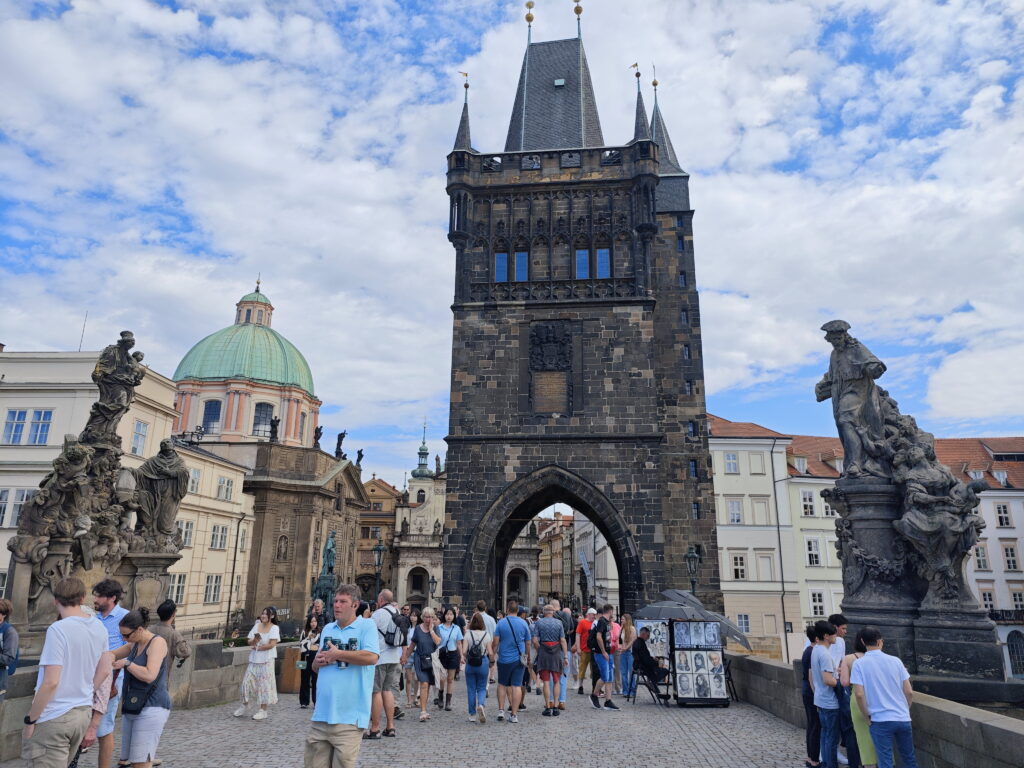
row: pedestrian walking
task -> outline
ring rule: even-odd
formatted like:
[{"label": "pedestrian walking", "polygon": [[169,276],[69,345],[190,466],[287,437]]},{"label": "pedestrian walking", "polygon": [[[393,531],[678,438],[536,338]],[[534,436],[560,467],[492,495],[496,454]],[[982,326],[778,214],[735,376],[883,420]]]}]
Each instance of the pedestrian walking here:
[{"label": "pedestrian walking", "polygon": [[253,721],[266,719],[269,706],[278,702],[274,669],[274,663],[277,656],[276,646],[280,640],[280,633],[276,609],[272,607],[265,607],[248,635],[248,644],[251,648],[248,665],[242,681],[240,706],[233,713],[236,718],[247,714],[248,707],[253,704],[259,707],[252,717]]},{"label": "pedestrian walking", "polygon": [[169,662],[166,641],[148,629],[150,613],[147,608],[141,607],[127,613],[120,621],[119,631],[126,643],[114,652],[113,670],[123,670],[121,703],[123,717],[121,755],[120,764],[128,764],[135,768],[149,768],[155,757],[159,740],[170,713],[171,703],[167,687],[166,663]]},{"label": "pedestrian walking", "polygon": [[16,669],[19,656],[19,636],[17,631],[10,622],[13,607],[11,602],[6,599],[0,599],[0,703],[4,700],[6,694],[8,675]]},{"label": "pedestrian walking", "polygon": [[[377,599],[377,608],[371,617],[377,628],[379,652],[374,674],[370,728],[363,738],[372,739],[397,736],[394,725],[395,709],[395,693],[401,673],[403,649],[407,641],[407,633],[403,628],[406,622],[401,619],[398,610],[392,606],[393,593],[386,589],[380,592]],[[382,727],[382,712],[384,722]]]},{"label": "pedestrian walking", "polygon": [[619,662],[620,668],[619,675],[621,682],[621,691],[622,695],[630,696],[634,693],[631,689],[633,670],[633,645],[638,635],[630,613],[621,614],[621,630],[619,634]]},{"label": "pedestrian walking", "polygon": [[870,734],[869,723],[856,703],[852,701],[852,687],[851,680],[853,667],[866,653],[866,648],[863,641],[863,629],[855,639],[853,653],[849,654],[842,660],[840,668],[840,683],[847,690],[847,694],[851,701],[851,718],[857,745],[857,753],[864,768],[877,768],[877,754]]},{"label": "pedestrian walking", "polygon": [[613,663],[611,652],[611,631],[613,607],[609,604],[604,604],[598,619],[593,625],[590,633],[589,642],[593,659],[596,663],[600,677],[590,697],[593,708],[601,709],[600,697],[604,698],[603,709],[617,712],[619,708],[612,700],[613,682],[614,678]]},{"label": "pedestrian walking", "polygon": [[422,722],[430,719],[430,715],[427,709],[430,687],[436,684],[433,663],[433,654],[441,644],[441,639],[434,627],[436,617],[432,608],[426,606],[421,613],[419,625],[413,630],[412,641],[405,651],[404,660],[413,659],[413,665],[418,683],[420,712],[419,721]]},{"label": "pedestrian walking", "polygon": [[[112,579],[103,579],[92,588],[93,606],[97,617],[108,634],[108,650],[115,651],[124,644],[119,627],[120,620],[129,612],[118,604],[123,595],[123,587],[119,581]],[[98,745],[98,766],[109,766],[113,758],[115,721],[120,708],[121,684],[116,685],[107,709],[102,718],[97,731]],[[121,673],[115,671],[115,683]],[[119,768],[123,768],[123,764],[119,763]]]},{"label": "pedestrian walking", "polygon": [[828,768],[837,768],[837,757],[840,728],[839,719],[839,702],[835,692],[838,682],[836,666],[830,649],[836,639],[836,627],[825,621],[820,621],[815,624],[816,643],[811,654],[811,682],[814,695],[814,702],[821,723],[820,754],[821,764]]},{"label": "pedestrian walking", "polygon": [[565,662],[559,680],[559,687],[557,708],[561,711],[565,710],[571,663],[569,648],[572,644],[573,630],[576,624],[572,621],[571,614],[568,608],[563,610],[558,599],[552,599],[550,603],[554,609],[554,615],[563,625],[564,635],[567,645],[567,651],[565,655]]},{"label": "pedestrian walking", "polygon": [[300,641],[300,660],[303,665],[300,671],[300,685],[299,698],[300,708],[307,709],[311,701],[315,706],[318,675],[317,669],[313,663],[320,648],[320,638],[322,629],[318,615],[310,614],[306,621],[302,637]]},{"label": "pedestrian walking", "polygon": [[[840,682],[835,689],[839,707],[840,746],[846,750],[846,755],[841,751],[837,751],[837,765],[848,765],[852,768],[861,768],[861,764],[856,737],[851,715],[851,692]],[[832,656],[838,678],[841,663],[847,654],[847,650],[845,638],[848,630],[848,622],[844,614],[839,613],[828,616],[828,622],[836,627],[836,640],[829,650]]]},{"label": "pedestrian walking", "polygon": [[593,622],[597,616],[596,608],[588,608],[584,617],[579,620],[575,631],[576,639],[573,651],[579,655],[578,673],[578,682],[579,686],[577,692],[581,696],[584,692],[583,683],[592,664],[592,654],[589,645],[589,637]]},{"label": "pedestrian walking", "polygon": [[438,650],[440,664],[443,670],[444,678],[437,681],[438,689],[438,707],[451,712],[452,693],[456,671],[460,668],[464,647],[463,643],[464,637],[462,631],[455,622],[456,614],[454,608],[448,606],[443,615],[443,623],[438,627],[437,632],[442,641]]},{"label": "pedestrian walking", "polygon": [[334,621],[326,625],[321,633],[321,648],[314,660],[318,675],[318,695],[304,749],[304,768],[356,768],[364,729],[369,726],[375,666],[379,656],[379,635],[375,622],[357,616],[359,588],[350,584],[341,584],[336,589],[333,604]]},{"label": "pedestrian walking", "polygon": [[[476,603],[476,612],[481,615],[486,629],[491,637],[494,637],[496,630],[496,620],[487,610],[487,606],[485,601],[481,600]],[[488,685],[495,684],[496,667],[493,663],[490,665]]]},{"label": "pedestrian walking", "polygon": [[884,638],[876,627],[866,627],[859,633],[867,652],[852,666],[851,679],[858,706],[869,725],[870,734],[876,751],[878,768],[894,768],[894,745],[899,752],[903,768],[917,768],[910,711],[913,695],[908,673],[900,658],[883,653]]},{"label": "pedestrian walking", "polygon": [[24,719],[21,755],[31,768],[49,768],[66,766],[71,762],[86,738],[92,738],[99,724],[93,717],[95,683],[101,658],[107,650],[109,640],[104,625],[81,609],[86,593],[85,584],[78,578],[64,578],[53,586],[54,601],[59,618],[47,628],[40,656],[35,693]]},{"label": "pedestrian walking", "polygon": [[493,635],[487,630],[483,615],[479,610],[471,618],[465,639],[465,676],[467,691],[467,704],[469,720],[478,722],[482,724],[486,722],[486,713],[485,706],[490,667],[494,664],[495,657],[492,649]]},{"label": "pedestrian walking", "polygon": [[505,702],[508,698],[510,711],[509,723],[518,723],[518,712],[521,705],[523,680],[528,659],[527,648],[530,642],[530,633],[527,623],[517,615],[519,605],[513,600],[508,603],[506,616],[496,624],[496,632],[492,647],[497,658],[498,676],[497,700],[498,704],[497,720],[503,720]]},{"label": "pedestrian walking", "polygon": [[165,666],[168,680],[168,690],[170,690],[169,685],[170,668],[175,660],[177,660],[176,668],[180,668],[191,655],[191,648],[188,642],[181,633],[177,631],[174,625],[177,609],[176,603],[170,599],[166,599],[157,609],[158,621],[149,628],[156,635],[164,639],[168,648],[168,658]]},{"label": "pedestrian walking", "polygon": [[809,768],[817,768],[820,764],[821,732],[821,724],[814,701],[814,691],[812,685],[811,658],[814,648],[817,644],[816,630],[813,624],[806,628],[806,634],[809,644],[805,646],[801,659],[802,673],[802,683],[801,690],[806,722],[805,734],[806,744],[806,754],[805,765]]},{"label": "pedestrian walking", "polygon": [[[416,676],[414,655],[403,651],[402,664],[405,677],[405,688],[408,708],[415,707],[418,698],[419,682]],[[419,623],[420,614],[411,610],[408,614],[410,622],[410,627],[407,633],[407,647],[412,645],[415,630]]]},{"label": "pedestrian walking", "polygon": [[621,630],[621,624],[617,621],[613,620],[611,626],[611,651],[613,666],[613,682],[614,684],[613,693],[617,695],[621,695],[622,687],[621,672],[620,647],[619,643]]},{"label": "pedestrian walking", "polygon": [[555,617],[555,606],[548,604],[543,607],[543,616],[532,626],[532,640],[536,655],[536,666],[543,690],[545,702],[542,716],[559,716],[558,700],[560,680],[564,672],[568,647],[563,623]]}]

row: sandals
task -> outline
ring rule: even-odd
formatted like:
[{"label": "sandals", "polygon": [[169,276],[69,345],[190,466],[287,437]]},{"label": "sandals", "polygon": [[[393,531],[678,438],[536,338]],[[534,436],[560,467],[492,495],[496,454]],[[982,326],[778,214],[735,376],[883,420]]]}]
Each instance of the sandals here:
[{"label": "sandals", "polygon": [[420,722],[424,722],[430,719],[430,714],[424,711],[422,712],[421,712],[419,716],[419,720]]},{"label": "sandals", "polygon": [[378,731],[368,731],[364,733],[362,738],[365,740],[377,740],[381,738],[381,733]]},{"label": "sandals", "polygon": [[396,730],[393,728],[387,728],[383,730],[382,735],[385,737],[396,737]]}]

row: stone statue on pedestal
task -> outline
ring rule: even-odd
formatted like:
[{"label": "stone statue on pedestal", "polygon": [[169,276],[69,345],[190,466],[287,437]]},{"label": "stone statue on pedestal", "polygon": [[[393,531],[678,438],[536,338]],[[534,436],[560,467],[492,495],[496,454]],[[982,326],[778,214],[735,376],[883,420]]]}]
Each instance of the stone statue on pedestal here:
[{"label": "stone statue on pedestal", "polygon": [[105,348],[101,353],[92,374],[92,379],[99,389],[99,399],[92,407],[89,419],[81,436],[82,443],[107,442],[120,445],[116,430],[121,418],[128,409],[134,396],[134,388],[140,384],[145,375],[145,368],[141,365],[142,353],[128,354],[135,343],[132,331],[122,331],[118,342]]},{"label": "stone statue on pedestal", "polygon": [[318,425],[314,430],[314,443],[313,447],[319,450],[320,446],[320,441],[323,434],[323,427]]},{"label": "stone statue on pedestal", "polygon": [[345,439],[347,435],[347,431],[343,431],[338,434],[336,444],[335,453],[335,457],[340,459],[344,457],[344,454],[342,450],[342,446]]},{"label": "stone statue on pedestal", "polygon": [[145,461],[134,473],[136,479],[139,508],[135,531],[142,538],[144,552],[179,552],[182,544],[175,522],[180,502],[187,492],[189,475],[187,467],[173,447],[173,441],[169,438],[161,441],[159,453]]},{"label": "stone statue on pedestal", "polygon": [[334,573],[336,561],[336,552],[335,531],[331,530],[329,534],[323,550],[321,576],[325,576]]},{"label": "stone statue on pedestal", "polygon": [[269,441],[273,443],[278,442],[278,434],[280,422],[280,418],[277,416],[273,416],[270,421],[270,428]]}]

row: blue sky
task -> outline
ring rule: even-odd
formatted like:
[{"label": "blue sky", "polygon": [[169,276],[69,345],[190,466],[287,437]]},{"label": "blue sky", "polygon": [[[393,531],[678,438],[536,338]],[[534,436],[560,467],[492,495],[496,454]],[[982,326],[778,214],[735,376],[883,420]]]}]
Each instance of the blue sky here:
[{"label": "blue sky", "polygon": [[[444,159],[454,137],[462,94],[460,71],[469,71],[474,146],[501,149],[525,41],[522,4],[479,0],[350,2],[319,0],[79,0],[68,2],[10,0],[0,5],[0,279],[9,290],[0,321],[0,338],[11,350],[76,348],[85,311],[90,312],[84,348],[101,348],[123,327],[133,328],[152,368],[169,375],[192,343],[230,322],[236,298],[252,289],[257,273],[275,304],[275,326],[305,353],[314,371],[327,437],[348,428],[348,445],[367,449],[365,467],[398,484],[413,465],[424,417],[432,452],[442,451],[447,422],[453,256],[445,237]],[[883,380],[904,408],[939,435],[1024,434],[1024,301],[1022,35],[1020,2],[837,0],[621,3],[584,1],[583,30],[606,141],[623,143],[631,137],[634,81],[628,66],[639,61],[648,102],[651,64],[657,64],[661,105],[680,160],[690,173],[709,408],[716,414],[792,433],[833,434],[829,407],[813,401],[813,384],[826,364],[828,350],[817,327],[839,316],[890,368]],[[533,34],[536,41],[575,35],[572,2],[539,0]]]}]

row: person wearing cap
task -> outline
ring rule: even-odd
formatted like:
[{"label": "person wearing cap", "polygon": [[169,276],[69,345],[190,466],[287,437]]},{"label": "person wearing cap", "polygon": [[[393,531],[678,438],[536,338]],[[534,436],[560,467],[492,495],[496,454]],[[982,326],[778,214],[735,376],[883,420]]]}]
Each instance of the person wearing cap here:
[{"label": "person wearing cap", "polygon": [[860,477],[866,475],[887,476],[872,456],[875,445],[882,443],[884,432],[881,397],[875,382],[886,370],[886,366],[863,345],[848,333],[850,325],[842,320],[832,320],[822,326],[826,339],[833,347],[828,370],[815,387],[817,402],[832,399],[833,412],[844,452],[844,477]]},{"label": "person wearing cap", "polygon": [[578,674],[579,686],[577,692],[581,696],[584,692],[583,682],[592,664],[592,651],[588,644],[589,634],[594,621],[596,620],[597,612],[595,608],[590,607],[579,621],[576,628],[576,641],[573,647],[573,652],[579,655]]}]

